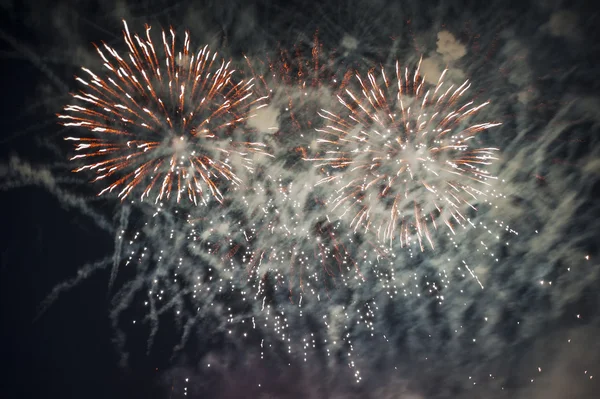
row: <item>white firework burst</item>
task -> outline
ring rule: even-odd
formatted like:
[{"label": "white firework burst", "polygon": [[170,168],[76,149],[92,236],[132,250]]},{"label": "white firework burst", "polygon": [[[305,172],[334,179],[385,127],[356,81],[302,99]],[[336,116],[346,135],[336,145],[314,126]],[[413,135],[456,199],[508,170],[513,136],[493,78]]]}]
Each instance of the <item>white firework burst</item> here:
[{"label": "white firework burst", "polygon": [[466,226],[471,223],[467,211],[475,211],[481,202],[487,202],[496,195],[492,183],[496,178],[486,169],[497,157],[498,148],[480,146],[478,134],[501,124],[487,122],[468,124],[469,118],[486,106],[488,102],[477,105],[472,101],[462,101],[463,95],[470,86],[468,81],[457,87],[444,83],[445,70],[435,86],[428,89],[424,78],[419,74],[420,62],[414,73],[396,63],[395,76],[388,78],[383,67],[379,76],[370,71],[365,79],[356,73],[357,90],[347,88],[337,97],[342,107],[338,113],[323,109],[318,113],[325,121],[323,128],[317,129],[322,136],[317,142],[320,152],[316,156],[304,158],[323,170],[325,175],[316,185],[330,184],[334,186],[327,201],[331,211],[337,212],[339,217],[348,219],[355,230],[373,231],[382,242],[391,243],[398,238],[403,246],[409,246],[416,239],[422,251],[426,240],[433,249],[432,231],[444,224],[453,234],[457,226]]}]

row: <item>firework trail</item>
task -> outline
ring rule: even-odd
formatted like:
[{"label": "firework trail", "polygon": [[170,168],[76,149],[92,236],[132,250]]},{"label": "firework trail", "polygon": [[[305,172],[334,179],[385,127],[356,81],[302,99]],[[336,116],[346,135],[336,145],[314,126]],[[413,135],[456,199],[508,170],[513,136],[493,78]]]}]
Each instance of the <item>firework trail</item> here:
[{"label": "firework trail", "polygon": [[140,187],[142,200],[154,194],[157,203],[174,193],[178,203],[184,195],[193,203],[206,202],[205,192],[221,203],[225,184],[239,186],[242,182],[236,169],[243,168],[252,171],[251,153],[265,154],[265,144],[253,140],[242,126],[263,103],[266,98],[254,96],[252,80],[235,82],[229,61],[217,60],[218,54],[206,46],[196,53],[190,52],[190,35],[186,32],[182,51],[176,51],[176,37],[174,31],[170,29],[170,38],[162,31],[162,52],[156,50],[150,34],[150,27],[146,24],[146,39],[131,35],[125,22],[124,39],[130,52],[124,57],[106,44],[96,48],[108,72],[103,78],[86,68],[82,68],[92,80],[76,79],[86,87],[73,97],[89,105],[69,105],[64,108],[65,114],[57,115],[65,126],[83,127],[94,133],[94,137],[69,137],[65,139],[76,142],[75,150],[80,153],[71,159],[82,159],[87,163],[73,171],[93,170],[98,175],[93,181],[108,179],[113,181],[99,195],[118,189],[118,198],[125,199],[135,187]]},{"label": "firework trail", "polygon": [[380,241],[391,244],[398,237],[402,246],[410,246],[415,235],[422,252],[425,240],[434,248],[431,231],[445,224],[454,235],[457,224],[464,227],[471,222],[466,209],[477,211],[476,204],[494,196],[491,183],[495,178],[486,169],[497,157],[498,148],[478,147],[478,134],[500,124],[488,122],[466,125],[467,120],[488,104],[474,105],[473,101],[461,102],[462,96],[470,86],[467,80],[459,87],[443,85],[444,70],[435,88],[428,89],[419,73],[420,63],[413,75],[396,63],[394,79],[388,79],[383,68],[379,77],[370,71],[365,79],[357,72],[358,89],[353,91],[347,88],[337,98],[343,108],[338,114],[323,109],[318,113],[325,121],[326,126],[316,130],[323,135],[317,142],[322,147],[321,154],[307,159],[327,173],[316,185],[332,184],[337,188],[327,201],[331,211],[338,211],[339,217],[348,217],[354,230],[374,231]]}]

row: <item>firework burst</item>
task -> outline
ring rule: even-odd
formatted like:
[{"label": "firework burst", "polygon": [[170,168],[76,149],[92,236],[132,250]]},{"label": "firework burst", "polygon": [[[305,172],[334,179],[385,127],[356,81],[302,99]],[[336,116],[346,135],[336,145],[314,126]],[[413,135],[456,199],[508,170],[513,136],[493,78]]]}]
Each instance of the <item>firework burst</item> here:
[{"label": "firework burst", "polygon": [[254,111],[264,105],[265,97],[256,97],[253,92],[253,80],[234,82],[230,62],[220,59],[205,46],[196,53],[190,52],[190,38],[186,31],[182,50],[176,51],[176,35],[171,27],[170,37],[162,31],[162,48],[155,48],[150,35],[150,27],[146,25],[146,39],[131,35],[125,22],[124,36],[129,52],[124,58],[106,43],[96,48],[108,72],[100,77],[87,68],[81,68],[89,75],[90,81],[76,78],[85,88],[72,96],[88,105],[69,105],[64,108],[65,114],[58,116],[64,126],[84,127],[93,133],[95,137],[66,137],[76,143],[75,149],[79,154],[71,159],[83,159],[87,163],[73,171],[94,170],[98,176],[92,181],[113,180],[99,195],[117,190],[119,198],[124,199],[138,186],[141,191],[141,199],[154,195],[157,202],[176,193],[177,203],[186,195],[193,204],[206,201],[208,193],[220,203],[223,199],[223,186],[243,183],[236,169],[243,168],[252,171],[251,153],[265,153],[265,145],[250,139],[247,129],[241,127]]},{"label": "firework burst", "polygon": [[458,87],[444,84],[444,70],[434,88],[427,90],[424,77],[419,74],[421,62],[413,74],[396,63],[395,77],[388,79],[383,68],[379,77],[373,72],[369,72],[366,79],[356,74],[359,95],[347,88],[337,97],[342,106],[341,112],[336,113],[322,109],[319,114],[325,121],[325,127],[316,130],[323,136],[316,141],[322,150],[318,156],[304,159],[313,162],[327,174],[316,185],[330,184],[335,186],[327,202],[331,210],[339,212],[340,217],[348,217],[355,231],[361,228],[375,232],[380,240],[390,244],[398,238],[403,246],[409,246],[415,239],[423,252],[425,240],[433,248],[432,231],[445,224],[453,234],[456,227],[471,224],[467,210],[477,210],[477,205],[495,195],[490,182],[495,178],[486,169],[496,158],[497,148],[478,147],[478,134],[500,123],[467,124],[468,119],[488,104],[474,105],[473,101],[465,102],[460,100],[471,84],[467,81]]}]

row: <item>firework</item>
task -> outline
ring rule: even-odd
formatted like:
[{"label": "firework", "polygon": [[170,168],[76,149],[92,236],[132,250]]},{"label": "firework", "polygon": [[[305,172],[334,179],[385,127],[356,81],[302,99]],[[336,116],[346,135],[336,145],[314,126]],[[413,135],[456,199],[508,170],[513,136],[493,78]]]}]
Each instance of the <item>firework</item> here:
[{"label": "firework", "polygon": [[336,186],[327,202],[331,210],[338,212],[341,218],[348,217],[355,231],[361,228],[375,232],[379,240],[390,244],[398,237],[402,246],[409,246],[416,236],[420,249],[424,251],[424,240],[433,248],[432,231],[444,224],[454,234],[456,227],[471,224],[467,211],[477,209],[477,205],[493,195],[490,182],[495,178],[486,169],[496,158],[497,148],[477,147],[479,133],[500,124],[492,123],[467,124],[468,119],[489,103],[477,104],[460,100],[471,84],[467,81],[458,87],[443,84],[444,70],[435,87],[427,90],[424,78],[419,74],[420,62],[414,73],[396,63],[395,78],[389,79],[382,68],[380,77],[370,71],[365,79],[356,73],[359,94],[347,88],[337,97],[342,107],[340,112],[336,113],[322,109],[318,114],[325,120],[325,126],[316,130],[323,136],[316,141],[322,150],[318,156],[304,159],[313,162],[327,174],[316,185],[330,184]]},{"label": "firework", "polygon": [[[247,72],[259,82],[257,90],[269,95],[269,104],[252,123],[258,120],[269,122],[268,126],[263,124],[263,130],[269,130],[273,132],[271,136],[275,159],[283,162],[283,168],[297,170],[309,168],[301,159],[306,156],[308,148],[318,135],[314,128],[321,125],[321,120],[316,113],[323,107],[328,107],[336,99],[335,94],[344,88],[351,75],[345,67],[341,67],[335,60],[335,52],[324,51],[318,31],[311,37],[305,36],[289,50],[281,46],[273,57],[268,55],[263,59],[246,57],[247,65]],[[279,175],[278,171],[272,175]]]},{"label": "firework", "polygon": [[223,201],[223,185],[238,185],[242,182],[237,169],[241,168],[252,171],[251,153],[265,153],[265,144],[250,140],[246,131],[237,132],[254,111],[264,105],[265,97],[256,97],[253,92],[253,80],[234,82],[230,62],[221,59],[206,46],[196,53],[190,52],[189,35],[186,31],[182,50],[176,51],[176,35],[171,27],[169,36],[162,31],[162,48],[155,48],[150,33],[150,27],[146,25],[146,39],[131,35],[125,22],[124,36],[129,52],[123,57],[107,44],[95,46],[108,72],[102,77],[83,67],[90,79],[76,78],[85,88],[72,96],[88,105],[69,105],[64,108],[65,114],[59,116],[63,125],[87,128],[93,133],[93,137],[66,137],[76,143],[75,149],[79,154],[71,159],[82,159],[87,163],[73,171],[93,170],[98,176],[92,181],[113,180],[99,195],[117,190],[119,198],[124,199],[138,186],[141,191],[141,199],[154,195],[157,202],[176,192],[177,203],[186,195],[193,204],[206,200],[205,191],[218,201]]}]

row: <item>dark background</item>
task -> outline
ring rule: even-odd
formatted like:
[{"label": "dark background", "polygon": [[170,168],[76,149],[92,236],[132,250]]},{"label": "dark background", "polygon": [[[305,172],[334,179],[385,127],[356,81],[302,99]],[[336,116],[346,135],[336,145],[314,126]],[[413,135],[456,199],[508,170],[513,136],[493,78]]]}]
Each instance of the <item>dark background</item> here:
[{"label": "dark background", "polygon": [[[21,179],[3,179],[0,200],[2,235],[0,259],[0,357],[2,365],[0,395],[7,398],[167,398],[172,384],[180,383],[185,372],[168,372],[168,348],[161,348],[147,356],[135,356],[127,367],[120,367],[108,315],[109,302],[108,271],[103,269],[66,292],[37,318],[41,304],[56,285],[75,276],[82,265],[111,253],[113,245],[112,234],[62,203],[40,181]],[[10,169],[11,156],[17,154],[35,165],[55,165],[59,171],[64,160],[57,161],[54,147],[40,144],[49,141],[63,150],[67,148],[61,140],[62,132],[53,115],[56,105],[65,101],[76,66],[64,60],[69,47],[63,53],[47,51],[49,42],[57,49],[52,30],[35,22],[44,19],[44,12],[55,7],[52,3],[16,4],[2,2],[0,21],[0,86],[2,90],[2,125],[0,143],[0,174],[4,177]],[[565,397],[596,397],[600,371],[597,342],[600,320],[598,313],[600,282],[594,272],[582,292],[569,293],[573,298],[547,323],[548,331],[528,339],[522,347],[512,347],[511,351],[527,353],[534,348],[542,352],[545,343],[563,342],[569,334],[580,337],[578,350],[559,359],[557,369],[564,370],[586,367],[597,376],[593,381],[567,376],[561,383]],[[576,82],[575,96],[598,96],[598,34],[594,27],[600,23],[595,4],[582,2],[574,7],[582,23],[572,28],[584,36],[578,41],[555,42],[539,40],[529,50],[546,49],[545,59],[553,59],[554,65],[539,65],[530,72],[539,77],[550,76],[548,84],[537,80],[541,88],[547,87],[547,93],[541,93],[537,101],[544,103],[546,98],[557,98],[566,87]],[[116,17],[96,16],[97,5],[85,2],[61,3],[64,8],[77,10],[77,14],[89,21],[76,41],[85,45],[103,38],[119,41],[120,28]],[[285,13],[291,15],[312,4],[297,2],[293,6],[275,2],[256,6],[257,31],[264,31],[267,43],[286,25],[278,15]],[[235,48],[235,35],[222,26],[245,23],[241,17],[212,4],[201,10],[214,25],[207,27],[225,33],[231,46]],[[540,27],[534,17],[546,22],[553,10],[568,6],[557,3],[542,7],[537,3],[514,2],[490,7],[536,10],[529,13],[532,33]],[[130,8],[139,20],[143,17],[169,19],[170,8],[166,1],[145,8],[131,4]],[[74,191],[102,216],[111,221],[114,204],[106,204],[81,188]],[[597,120],[582,125],[580,139],[590,144],[581,150],[584,155],[593,152],[594,136],[598,131]],[[450,19],[467,9],[474,19],[485,14],[479,6],[459,3],[440,18]],[[597,205],[598,188],[597,181],[579,191],[588,204],[587,209]],[[548,165],[569,165],[582,156],[558,151]],[[415,5],[407,15],[422,16],[424,25],[433,19],[426,6]],[[599,240],[591,238],[582,244],[594,258]],[[552,70],[573,67],[582,72],[563,78]],[[524,365],[520,363],[497,366],[501,372],[513,372]],[[522,398],[533,396],[538,391],[522,390],[518,384],[507,396],[519,391]],[[598,213],[590,211],[587,215],[587,233],[598,224],[592,221]],[[61,88],[40,66],[53,70],[65,87]],[[527,301],[527,292],[515,288],[515,301]],[[526,30],[527,22],[524,18],[506,23]],[[140,349],[133,340],[132,352],[143,352],[146,338],[140,337]],[[107,38],[99,27],[105,26],[115,36]],[[73,188],[77,183],[66,178],[61,183]],[[53,95],[47,95],[44,85],[54,86]],[[540,308],[527,310],[526,315],[546,311]],[[583,314],[583,321],[573,319],[573,314]],[[585,382],[586,389],[569,389]],[[579,328],[573,335],[567,331]]]},{"label": "dark background", "polygon": [[[67,295],[37,318],[42,302],[56,284],[71,279],[82,265],[112,251],[112,237],[85,217],[62,205],[56,197],[43,188],[32,186],[2,191],[0,202],[3,210],[0,278],[1,356],[4,364],[0,381],[2,396],[8,398],[60,397],[65,398],[167,398],[167,390],[157,377],[157,371],[150,358],[147,363],[119,368],[119,357],[112,342],[112,333],[108,317],[108,272],[103,272],[72,288]],[[45,136],[56,139],[59,128],[46,108],[46,102],[35,94],[42,75],[38,69],[6,40],[0,40],[1,58],[2,115],[5,122],[0,147],[0,158],[4,161],[15,153],[26,154],[38,164],[55,162],[51,152],[36,143]],[[23,21],[3,15],[0,19],[1,30],[16,40],[26,42],[35,53],[43,57],[45,53],[37,48],[36,37]],[[66,147],[57,139],[58,146]]]}]

